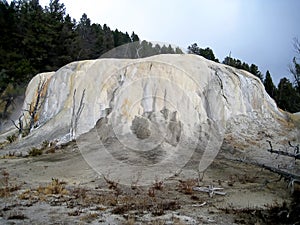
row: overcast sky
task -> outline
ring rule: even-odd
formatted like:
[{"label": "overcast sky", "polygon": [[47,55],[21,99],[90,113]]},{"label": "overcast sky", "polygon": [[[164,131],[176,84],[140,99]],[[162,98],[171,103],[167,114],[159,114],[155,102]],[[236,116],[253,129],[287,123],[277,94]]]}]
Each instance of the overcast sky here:
[{"label": "overcast sky", "polygon": [[[129,34],[133,31],[142,39],[149,41],[158,41],[171,43],[185,48],[195,42],[202,48],[207,47],[212,48],[217,58],[221,61],[231,52],[231,56],[251,64],[256,64],[263,73],[269,70],[276,84],[279,82],[280,78],[285,76],[290,77],[288,68],[296,54],[293,45],[293,38],[298,37],[300,40],[300,0],[142,0],[86,0],[82,1],[68,0],[59,0],[66,5],[67,13],[78,21],[83,13],[86,13],[93,23],[106,24],[112,29],[118,29]],[[48,5],[50,0],[39,0],[42,6]]]}]

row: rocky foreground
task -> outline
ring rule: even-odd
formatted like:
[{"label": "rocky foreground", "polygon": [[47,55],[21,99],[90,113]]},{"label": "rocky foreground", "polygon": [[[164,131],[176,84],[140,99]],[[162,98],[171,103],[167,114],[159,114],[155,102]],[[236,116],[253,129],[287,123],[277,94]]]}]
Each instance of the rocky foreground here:
[{"label": "rocky foreground", "polygon": [[[164,180],[153,180],[152,184],[147,186],[140,186],[138,177],[127,186],[111,180],[109,174],[101,176],[92,169],[85,161],[74,143],[71,143],[51,153],[44,153],[40,156],[24,158],[1,159],[0,224],[225,224],[296,224],[299,220],[299,193],[297,188],[292,195],[284,179],[279,180],[279,176],[271,172],[252,165],[226,159],[221,153],[206,171],[200,181],[191,168],[198,165],[191,163],[179,174]],[[226,194],[199,192],[194,187],[222,188],[221,192]]]}]

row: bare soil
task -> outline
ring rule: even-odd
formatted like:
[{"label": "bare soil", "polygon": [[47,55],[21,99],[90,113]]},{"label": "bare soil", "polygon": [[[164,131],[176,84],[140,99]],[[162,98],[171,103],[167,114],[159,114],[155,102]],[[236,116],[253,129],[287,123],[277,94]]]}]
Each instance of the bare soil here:
[{"label": "bare soil", "polygon": [[[200,182],[192,164],[188,165],[181,173],[162,181],[154,180],[152,186],[142,187],[136,186],[133,181],[132,186],[123,186],[109,179],[98,174],[86,163],[77,147],[74,141],[54,151],[33,157],[21,158],[0,158],[0,224],[257,224],[300,224],[300,205],[298,187],[296,183],[294,195],[287,187],[288,182],[271,172],[254,165],[229,159],[222,150],[213,163],[209,167]],[[215,195],[211,197],[206,193],[193,190],[193,186],[220,186],[227,195]]]}]

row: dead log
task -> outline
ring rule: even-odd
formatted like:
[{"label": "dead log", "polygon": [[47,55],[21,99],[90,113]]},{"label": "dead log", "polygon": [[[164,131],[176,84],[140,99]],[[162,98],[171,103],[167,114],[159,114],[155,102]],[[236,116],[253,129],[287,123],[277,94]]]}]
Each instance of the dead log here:
[{"label": "dead log", "polygon": [[294,158],[296,159],[294,160],[299,159],[300,159],[299,146],[292,146],[289,141],[289,144],[290,146],[295,148],[294,153],[288,152],[289,151],[275,150],[273,149],[271,141],[267,140],[268,144],[269,142],[270,147],[271,148],[266,151],[269,151],[271,153],[276,153],[274,154],[282,155]]},{"label": "dead log", "polygon": [[282,170],[282,169],[277,168],[265,165],[266,164],[261,164],[257,163],[257,165],[272,172],[274,172],[278,174],[282,177],[286,179],[287,180],[299,180],[300,183],[300,174],[296,174]]},{"label": "dead log", "polygon": [[282,180],[280,179],[283,178],[290,183],[288,183],[288,189],[289,187],[292,194],[294,190],[294,183],[299,183],[300,185],[300,174],[297,174],[283,170],[282,169],[271,166],[266,165],[261,163],[255,162],[246,161],[241,159],[234,159],[234,161],[242,162],[244,163],[253,165],[258,166],[264,169],[266,169],[274,173],[277,173],[281,177],[279,180],[277,181]]},{"label": "dead log", "polygon": [[291,193],[295,192],[294,191],[294,183],[299,183],[300,185],[300,174],[295,174],[290,172],[284,171],[280,169],[268,166],[263,164],[261,167],[268,170],[272,172],[274,172],[278,174],[290,183],[288,183],[288,188],[289,188]]}]

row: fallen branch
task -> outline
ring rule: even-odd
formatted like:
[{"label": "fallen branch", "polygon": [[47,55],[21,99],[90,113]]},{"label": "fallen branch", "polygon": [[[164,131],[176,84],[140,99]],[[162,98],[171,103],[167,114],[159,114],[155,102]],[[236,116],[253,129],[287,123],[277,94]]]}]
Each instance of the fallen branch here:
[{"label": "fallen branch", "polygon": [[293,146],[289,140],[288,142],[289,146],[293,148],[294,148],[294,154],[299,154],[300,152],[299,148],[299,144],[294,146],[294,144]]},{"label": "fallen branch", "polygon": [[257,164],[261,167],[268,170],[276,173],[288,180],[299,180],[300,182],[300,175],[284,171],[280,169],[273,167],[262,164]]},{"label": "fallen branch", "polygon": [[270,171],[274,172],[278,174],[282,177],[289,181],[288,188],[290,188],[291,193],[295,192],[294,191],[294,184],[295,182],[300,184],[300,175],[288,172],[272,167],[264,165],[261,165],[261,167]]},{"label": "fallen branch", "polygon": [[194,204],[190,206],[194,207],[201,207],[207,204],[207,202],[204,202],[200,204]]},{"label": "fallen branch", "polygon": [[209,185],[208,187],[193,187],[193,190],[197,191],[204,192],[208,193],[210,197],[213,197],[214,194],[220,195],[224,195],[222,196],[226,195],[226,192],[221,192],[221,190],[225,189],[223,188],[214,187],[213,185]]},{"label": "fallen branch", "polygon": [[288,185],[289,186],[287,187],[291,189],[291,193],[293,193],[294,189],[294,184],[295,182],[300,184],[300,174],[297,174],[285,171],[281,169],[269,166],[256,162],[249,162],[243,161],[239,159],[234,159],[234,161],[242,162],[244,163],[253,165],[261,167],[270,171],[278,174],[279,176],[280,174],[280,179],[277,181],[281,180],[282,177],[283,178],[288,181],[289,181]]},{"label": "fallen branch", "polygon": [[[270,145],[270,149],[266,150],[269,151],[271,153],[276,153],[274,154],[282,155],[294,158],[296,159],[294,160],[299,159],[300,159],[300,155],[299,151],[300,150],[296,151],[293,153],[285,151],[279,150],[273,150],[272,144],[270,140],[269,142],[267,139],[267,141],[269,144]],[[291,147],[295,147],[295,148],[298,146],[293,146],[289,143]],[[297,148],[299,149],[299,147]]]}]

